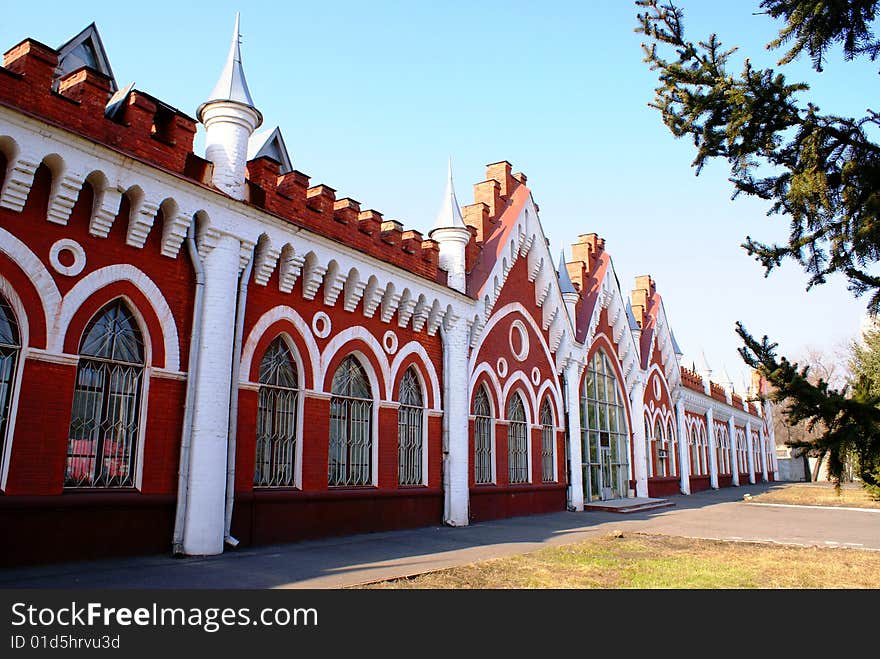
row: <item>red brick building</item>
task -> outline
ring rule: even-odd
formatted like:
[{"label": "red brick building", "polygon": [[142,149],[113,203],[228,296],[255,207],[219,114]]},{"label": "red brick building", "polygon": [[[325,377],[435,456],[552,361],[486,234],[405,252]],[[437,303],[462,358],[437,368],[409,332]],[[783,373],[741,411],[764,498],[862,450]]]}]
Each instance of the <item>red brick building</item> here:
[{"label": "red brick building", "polygon": [[[278,542],[327,535],[438,524],[460,525],[493,518],[583,507],[585,501],[634,496],[658,496],[773,478],[776,463],[767,411],[679,364],[680,354],[653,279],[640,276],[630,296],[622,292],[604,241],[594,233],[582,234],[568,261],[554,266],[527,178],[505,161],[487,166],[486,180],[474,185],[474,203],[460,207],[450,177],[436,225],[425,237],[294,170],[279,129],[257,133],[263,122],[245,81],[237,35],[217,87],[193,118],[140,89],[118,88],[97,31],[92,25],[57,50],[28,38],[5,52],[0,77],[0,519],[5,535],[0,561],[8,564],[151,552],[213,554],[228,545]],[[192,151],[198,123],[207,131],[204,157]]]}]

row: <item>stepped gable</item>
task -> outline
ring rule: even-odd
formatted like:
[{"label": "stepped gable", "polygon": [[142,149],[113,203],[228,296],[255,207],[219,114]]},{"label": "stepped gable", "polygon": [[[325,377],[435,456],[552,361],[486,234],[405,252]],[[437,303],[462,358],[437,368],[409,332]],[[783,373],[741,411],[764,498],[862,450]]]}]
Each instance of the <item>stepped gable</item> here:
[{"label": "stepped gable", "polygon": [[639,328],[639,346],[642,369],[648,369],[655,350],[659,351],[663,370],[670,386],[677,384],[681,376],[678,366],[679,349],[670,328],[661,296],[656,289],[656,283],[650,275],[644,275],[635,278],[635,286],[630,295],[630,305],[632,316]]},{"label": "stepped gable", "polygon": [[597,305],[600,301],[600,291],[611,266],[610,256],[605,250],[605,241],[595,233],[581,234],[572,246],[572,261],[566,263],[567,270],[571,281],[580,294],[580,300],[577,305],[576,340],[582,343],[587,341],[591,322]]},{"label": "stepped gable", "polygon": [[469,249],[467,288],[468,294],[475,298],[480,298],[489,282],[491,274],[512,236],[516,220],[531,195],[524,174],[512,174],[512,165],[506,161],[487,165],[486,180],[474,185],[474,195],[475,203],[462,208],[463,219],[473,235]]},{"label": "stepped gable", "polygon": [[[212,164],[192,151],[197,127],[196,119],[138,88],[127,88],[114,96],[115,79],[97,69],[82,66],[58,77],[59,51],[28,37],[5,52],[0,70],[0,104],[82,137],[198,186],[223,194],[211,185]],[[248,161],[245,203],[281,220],[350,246],[376,258],[438,283],[446,284],[446,273],[438,268],[439,245],[416,231],[406,230],[400,222],[385,220],[379,211],[360,209],[359,203],[347,198],[337,199],[336,190],[322,184],[311,186],[308,175],[296,170],[283,173],[288,164],[277,160],[278,152],[269,152]],[[98,34],[90,25],[88,35]]]}]

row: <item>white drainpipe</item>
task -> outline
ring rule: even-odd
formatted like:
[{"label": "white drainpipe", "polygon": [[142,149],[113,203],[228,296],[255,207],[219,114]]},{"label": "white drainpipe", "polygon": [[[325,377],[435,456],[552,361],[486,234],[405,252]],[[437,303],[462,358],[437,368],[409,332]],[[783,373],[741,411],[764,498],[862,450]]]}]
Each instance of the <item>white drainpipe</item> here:
[{"label": "white drainpipe", "polygon": [[193,321],[189,352],[185,406],[179,464],[178,488],[172,546],[172,554],[183,555],[183,537],[189,489],[192,424],[194,415],[193,405],[199,361],[199,347],[201,332],[205,276],[203,265],[196,246],[194,235],[194,223],[191,223],[187,232],[186,244],[196,279]]},{"label": "white drainpipe", "polygon": [[224,541],[232,547],[236,547],[240,542],[231,535],[231,526],[234,503],[238,400],[243,329],[248,285],[254,260],[252,255],[244,271],[239,278],[239,286],[236,307],[236,320],[232,360],[232,369],[228,439],[227,458],[227,472]]}]

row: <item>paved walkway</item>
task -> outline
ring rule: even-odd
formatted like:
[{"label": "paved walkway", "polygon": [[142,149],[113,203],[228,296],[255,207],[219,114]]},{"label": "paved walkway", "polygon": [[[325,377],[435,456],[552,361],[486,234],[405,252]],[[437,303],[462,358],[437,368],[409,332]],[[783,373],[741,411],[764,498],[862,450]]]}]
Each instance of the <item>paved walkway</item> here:
[{"label": "paved walkway", "polygon": [[181,559],[159,556],[0,570],[0,588],[337,588],[371,581],[411,575],[495,557],[530,552],[545,546],[571,543],[616,530],[708,538],[772,542],[880,550],[880,516],[876,512],[817,508],[799,508],[743,503],[744,493],[760,494],[774,485],[763,484],[673,497],[676,507],[625,515],[606,512],[562,512],[486,522],[462,528],[436,527],[359,535],[232,551],[215,557]]}]

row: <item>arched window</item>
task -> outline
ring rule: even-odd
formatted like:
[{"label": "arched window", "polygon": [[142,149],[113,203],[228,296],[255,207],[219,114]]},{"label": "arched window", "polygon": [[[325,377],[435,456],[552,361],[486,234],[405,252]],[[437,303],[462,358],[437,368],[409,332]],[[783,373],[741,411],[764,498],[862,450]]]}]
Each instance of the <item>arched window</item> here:
[{"label": "arched window", "polygon": [[628,491],[628,430],[622,393],[612,363],[602,350],[598,350],[589,362],[581,395],[582,469],[585,492],[590,499],[620,497],[626,496]]},{"label": "arched window", "polygon": [[540,415],[540,421],[542,429],[542,482],[553,482],[555,479],[555,427],[552,410],[550,405],[549,400],[545,399],[541,408]]},{"label": "arched window", "polygon": [[696,424],[692,424],[688,436],[688,447],[690,463],[690,475],[698,475],[700,467],[699,462],[699,458],[697,432]]},{"label": "arched window", "polygon": [[254,485],[258,487],[291,487],[295,485],[295,462],[297,446],[297,390],[298,384],[297,369],[289,348],[281,337],[277,337],[268,347],[260,364],[255,468]]},{"label": "arched window", "polygon": [[655,474],[658,477],[666,477],[666,467],[667,459],[663,457],[661,451],[666,450],[666,443],[663,434],[662,425],[659,416],[655,423],[654,430],[654,448],[657,468]]},{"label": "arched window", "polygon": [[747,474],[749,470],[748,465],[748,455],[747,442],[744,431],[737,427],[736,431],[737,457],[738,463],[737,467],[740,474]]},{"label": "arched window", "polygon": [[654,476],[655,470],[654,447],[654,438],[651,430],[650,421],[646,413],[644,421],[644,431],[646,451],[647,477],[650,478]]},{"label": "arched window", "polygon": [[478,484],[492,483],[492,446],[492,409],[485,388],[481,386],[476,392],[473,403],[474,425],[474,481]]},{"label": "arched window", "polygon": [[369,381],[363,368],[354,356],[347,356],[335,372],[332,382],[330,416],[329,466],[328,482],[330,486],[355,486],[370,485],[372,478],[372,417],[373,397]]},{"label": "arched window", "polygon": [[10,415],[12,395],[18,357],[20,350],[20,337],[15,317],[7,300],[0,294],[0,465],[5,454],[5,440],[7,433],[8,420]]},{"label": "arched window", "polygon": [[722,424],[716,424],[715,427],[717,446],[717,462],[719,474],[726,475],[730,473],[730,443],[727,428]]},{"label": "arched window", "polygon": [[522,400],[519,395],[513,394],[510,399],[507,410],[508,426],[508,451],[509,483],[525,483],[529,481],[528,464],[528,437],[529,433],[524,406]]},{"label": "arched window", "polygon": [[678,476],[678,443],[673,423],[670,419],[667,424],[667,436],[669,443],[667,463],[669,476]]},{"label": "arched window", "polygon": [[709,472],[708,465],[708,439],[706,429],[703,425],[700,428],[699,440],[700,460],[701,469],[699,473],[706,476]]},{"label": "arched window", "polygon": [[418,485],[423,484],[423,424],[424,410],[421,387],[413,366],[404,373],[399,389],[398,434],[398,451],[399,485]]},{"label": "arched window", "polygon": [[98,312],[85,331],[79,350],[80,356],[73,399],[65,476],[65,487],[132,487],[134,483],[144,360],[143,340],[130,311],[122,300],[115,300]]}]

